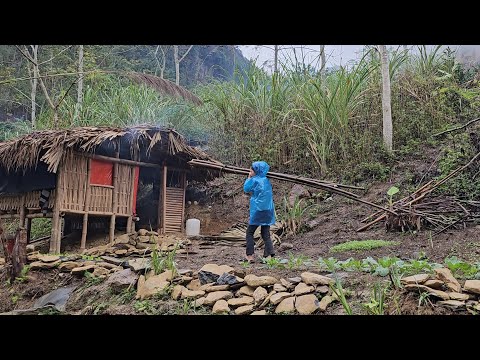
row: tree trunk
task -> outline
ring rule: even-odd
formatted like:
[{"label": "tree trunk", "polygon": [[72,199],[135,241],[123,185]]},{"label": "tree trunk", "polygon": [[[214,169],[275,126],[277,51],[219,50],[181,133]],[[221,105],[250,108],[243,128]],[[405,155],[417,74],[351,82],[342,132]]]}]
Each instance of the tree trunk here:
[{"label": "tree trunk", "polygon": [[180,62],[183,60],[193,47],[193,45],[192,44],[180,59],[179,56],[179,46],[177,45],[173,45],[174,51],[174,55],[176,74],[176,84],[179,85],[180,85],[180,68],[179,70]]},{"label": "tree trunk", "polygon": [[165,52],[162,47],[160,48],[162,51],[162,65],[160,71],[160,76],[163,80],[164,76],[164,71],[166,67],[166,56]]},{"label": "tree trunk", "polygon": [[77,96],[77,102],[75,110],[74,118],[74,122],[79,118],[81,111],[83,103],[83,62],[84,58],[83,45],[79,45],[78,57],[79,61],[78,70]]},{"label": "tree trunk", "polygon": [[175,45],[173,46],[174,50],[174,59],[175,63],[176,79],[176,84],[179,85],[180,79],[179,68],[180,60],[179,62],[178,51],[178,45]]},{"label": "tree trunk", "polygon": [[320,45],[320,54],[321,64],[319,72],[322,80],[323,82],[325,75],[325,68],[326,64],[325,53],[325,45]]},{"label": "tree trunk", "polygon": [[[31,95],[31,117],[32,129],[36,129],[36,95],[38,80],[38,65],[33,65],[33,75]],[[36,64],[38,64],[38,45],[31,45],[31,46],[33,53],[33,58]]]},{"label": "tree trunk", "polygon": [[388,151],[392,151],[393,146],[393,136],[391,108],[391,93],[390,82],[389,65],[388,54],[386,49],[386,45],[378,45],[378,49],[380,53],[381,62],[382,82],[382,99],[383,121],[383,138],[385,147]]},{"label": "tree trunk", "polygon": [[277,74],[278,72],[278,45],[274,45],[274,73]]}]

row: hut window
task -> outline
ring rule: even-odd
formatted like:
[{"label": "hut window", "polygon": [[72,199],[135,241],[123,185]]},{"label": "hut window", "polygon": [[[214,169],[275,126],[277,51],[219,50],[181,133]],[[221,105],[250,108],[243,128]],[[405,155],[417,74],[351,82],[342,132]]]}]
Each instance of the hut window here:
[{"label": "hut window", "polygon": [[90,185],[102,185],[113,186],[113,163],[105,161],[101,161],[93,159],[91,161],[91,172]]}]

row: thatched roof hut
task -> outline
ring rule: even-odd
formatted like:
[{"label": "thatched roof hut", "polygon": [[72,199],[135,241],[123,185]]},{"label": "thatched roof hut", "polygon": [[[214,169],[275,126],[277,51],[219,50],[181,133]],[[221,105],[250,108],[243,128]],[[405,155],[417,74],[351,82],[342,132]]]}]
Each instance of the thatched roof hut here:
[{"label": "thatched roof hut", "polygon": [[125,231],[134,231],[134,221],[138,218],[136,202],[138,188],[141,184],[149,183],[153,189],[150,196],[156,205],[155,211],[150,210],[140,216],[148,219],[148,223],[155,224],[161,232],[175,232],[184,230],[185,189],[188,179],[203,180],[215,177],[216,173],[205,169],[191,169],[187,162],[194,159],[215,161],[198,148],[189,146],[185,138],[172,129],[144,125],[125,128],[101,127],[83,127],[68,129],[37,131],[0,144],[0,217],[20,217],[20,226],[36,217],[53,217],[51,251],[60,252],[61,217],[83,216],[82,245],[84,249],[89,216],[110,216],[110,241],[114,236],[116,218],[127,218]]},{"label": "thatched roof hut", "polygon": [[185,138],[173,129],[142,125],[124,128],[104,127],[81,127],[69,129],[35,131],[21,137],[0,143],[0,168],[4,168],[8,173],[26,170],[35,166],[40,162],[47,163],[49,172],[56,172],[62,158],[66,154],[71,151],[90,153],[98,153],[105,156],[112,156],[116,151],[120,151],[120,158],[125,159],[143,161],[149,158],[151,163],[165,155],[174,156],[181,160],[187,161],[194,159],[212,160],[208,155],[199,149],[189,146]]}]

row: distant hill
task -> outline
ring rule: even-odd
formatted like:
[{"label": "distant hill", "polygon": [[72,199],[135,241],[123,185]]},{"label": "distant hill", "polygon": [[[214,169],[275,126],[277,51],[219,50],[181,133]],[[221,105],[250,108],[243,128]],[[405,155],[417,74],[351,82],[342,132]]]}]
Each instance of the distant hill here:
[{"label": "distant hill", "polygon": [[[231,80],[235,67],[245,68],[249,63],[237,46],[233,45],[194,45],[188,54],[180,64],[180,85],[189,87],[206,82],[210,79]],[[157,45],[144,45],[138,46],[123,45],[119,46],[97,46],[95,52],[104,53],[109,50],[113,50],[111,56],[109,56],[105,64],[108,68],[143,72],[160,75],[160,69],[163,65],[163,56],[165,56],[165,65],[164,78],[175,81],[175,68],[173,46],[163,45],[157,50]],[[179,54],[180,58],[188,49],[189,45],[179,45]]]},{"label": "distant hill", "polygon": [[[173,45],[108,45],[84,45],[84,71],[91,71],[96,69],[132,71],[160,76],[161,70],[164,64],[164,78],[175,82],[175,71]],[[213,80],[232,80],[235,68],[245,69],[250,63],[236,45],[194,45],[190,51],[180,63],[180,85],[189,88]],[[0,45],[0,81],[12,79],[25,79],[0,85],[0,122],[7,121],[14,121],[28,118],[31,105],[28,97],[31,91],[31,86],[28,80],[30,76],[27,70],[27,62],[14,45]],[[70,72],[75,72],[78,61],[78,46],[40,45],[39,50],[39,61],[42,65],[42,72],[51,74]],[[66,78],[59,77],[44,80],[48,89],[54,84],[57,89],[62,88],[67,89],[72,80],[64,81]],[[37,103],[39,112],[47,106],[42,90],[38,84],[37,91]],[[190,46],[186,45],[179,45],[179,56],[183,56]],[[69,96],[75,96],[75,92],[71,92]]]}]

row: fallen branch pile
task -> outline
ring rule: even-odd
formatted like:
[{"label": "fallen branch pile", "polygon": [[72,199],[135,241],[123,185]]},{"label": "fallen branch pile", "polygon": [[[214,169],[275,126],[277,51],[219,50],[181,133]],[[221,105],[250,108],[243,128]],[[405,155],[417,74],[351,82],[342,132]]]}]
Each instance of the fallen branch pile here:
[{"label": "fallen branch pile", "polygon": [[[359,195],[341,189],[344,188],[365,190],[364,188],[347,185],[339,184],[307,178],[299,176],[272,172],[267,172],[267,178],[290,182],[323,190],[332,193],[340,195],[350,199],[382,210],[397,216],[395,211],[359,198]],[[226,165],[219,162],[215,162],[203,160],[194,159],[188,162],[191,166],[202,167],[217,170],[221,172],[248,176],[249,172],[249,169]]]},{"label": "fallen branch pile", "polygon": [[437,231],[432,235],[436,235],[450,228],[460,225],[465,227],[467,222],[471,222],[476,218],[480,218],[480,202],[476,201],[467,201],[451,197],[440,197],[430,198],[428,202],[425,202],[425,198],[431,194],[437,188],[460,173],[468,167],[476,162],[480,157],[480,153],[477,153],[467,164],[453,171],[442,179],[432,180],[428,182],[408,196],[393,203],[391,207],[397,214],[393,216],[391,213],[377,212],[366,217],[362,222],[370,221],[365,225],[356,230],[359,232],[364,231],[382,220],[386,220],[385,225],[388,231],[394,229],[403,231],[414,229],[420,230],[422,225],[427,225]]}]

